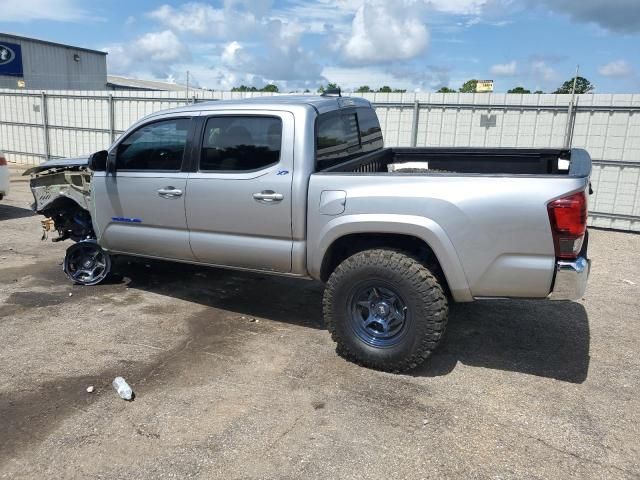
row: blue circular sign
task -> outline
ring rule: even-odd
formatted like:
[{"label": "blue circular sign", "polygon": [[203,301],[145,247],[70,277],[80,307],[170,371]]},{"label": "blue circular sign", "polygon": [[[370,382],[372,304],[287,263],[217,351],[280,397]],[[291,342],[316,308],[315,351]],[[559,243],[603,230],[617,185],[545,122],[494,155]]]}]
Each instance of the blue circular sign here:
[{"label": "blue circular sign", "polygon": [[14,60],[15,56],[15,52],[9,47],[5,45],[0,44],[0,65],[4,65],[10,63]]}]

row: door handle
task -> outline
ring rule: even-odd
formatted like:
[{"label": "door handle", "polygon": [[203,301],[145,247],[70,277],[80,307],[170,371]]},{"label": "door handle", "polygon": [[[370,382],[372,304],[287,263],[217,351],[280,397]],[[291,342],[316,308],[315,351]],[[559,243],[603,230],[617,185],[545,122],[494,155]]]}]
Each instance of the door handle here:
[{"label": "door handle", "polygon": [[253,194],[253,198],[258,201],[265,203],[269,203],[282,201],[284,198],[284,194],[277,193],[271,190],[266,190],[261,192]]},{"label": "door handle", "polygon": [[183,195],[183,191],[179,189],[177,189],[171,186],[167,186],[169,187],[162,188],[158,190],[157,191],[157,192],[160,197],[167,198],[177,198]]}]

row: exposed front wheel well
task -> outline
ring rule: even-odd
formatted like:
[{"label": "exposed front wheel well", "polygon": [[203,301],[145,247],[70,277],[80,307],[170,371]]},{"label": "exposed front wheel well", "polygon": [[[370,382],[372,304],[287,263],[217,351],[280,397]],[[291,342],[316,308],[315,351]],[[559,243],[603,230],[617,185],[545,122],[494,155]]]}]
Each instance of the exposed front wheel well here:
[{"label": "exposed front wheel well", "polygon": [[65,197],[62,197],[57,199],[43,209],[40,213],[52,219],[54,223],[54,227],[60,236],[53,241],[60,241],[70,238],[76,242],[83,240],[96,238],[93,230],[92,221],[90,213],[73,200]]},{"label": "exposed front wheel well", "polygon": [[338,265],[351,256],[361,251],[379,248],[393,249],[411,256],[426,266],[438,280],[449,295],[449,290],[445,275],[437,257],[429,245],[422,239],[409,235],[389,233],[358,233],[344,236],[334,241],[325,254],[321,266],[321,281],[326,282]]}]

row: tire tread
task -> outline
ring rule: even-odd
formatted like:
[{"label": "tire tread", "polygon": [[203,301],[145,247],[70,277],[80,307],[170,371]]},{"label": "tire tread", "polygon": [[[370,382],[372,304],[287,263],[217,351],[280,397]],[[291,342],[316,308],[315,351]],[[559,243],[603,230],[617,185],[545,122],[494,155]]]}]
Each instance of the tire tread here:
[{"label": "tire tread", "polygon": [[[445,332],[448,318],[448,302],[442,287],[430,270],[416,259],[400,251],[389,249],[373,249],[356,253],[342,262],[331,275],[326,286],[323,299],[323,312],[326,326],[337,345],[337,352],[347,359],[368,367],[384,371],[399,372],[414,368],[425,361],[439,344]],[[416,333],[419,337],[419,341],[411,354],[395,361],[383,361],[352,348],[342,336],[336,322],[341,320],[334,316],[335,298],[339,289],[345,287],[347,274],[368,267],[382,267],[406,278],[414,288],[412,294],[416,296],[420,311],[416,313]]]}]

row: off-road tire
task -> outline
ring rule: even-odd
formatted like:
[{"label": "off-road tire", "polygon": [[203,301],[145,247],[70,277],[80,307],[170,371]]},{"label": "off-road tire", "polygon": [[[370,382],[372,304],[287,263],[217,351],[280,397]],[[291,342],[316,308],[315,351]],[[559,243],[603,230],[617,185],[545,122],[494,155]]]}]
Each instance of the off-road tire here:
[{"label": "off-road tire", "polygon": [[[345,358],[367,367],[388,372],[399,372],[417,367],[428,358],[439,343],[444,334],[448,317],[448,301],[443,289],[433,274],[419,261],[404,253],[388,249],[373,249],[357,253],[343,261],[331,275],[326,285],[323,301],[323,312],[326,325],[337,345],[337,352]],[[383,348],[371,345],[360,338],[354,329],[351,317],[351,293],[357,284],[377,279],[390,286],[404,298],[407,308],[406,322],[403,328],[408,329],[397,344]]]}]

